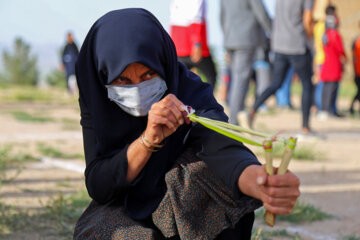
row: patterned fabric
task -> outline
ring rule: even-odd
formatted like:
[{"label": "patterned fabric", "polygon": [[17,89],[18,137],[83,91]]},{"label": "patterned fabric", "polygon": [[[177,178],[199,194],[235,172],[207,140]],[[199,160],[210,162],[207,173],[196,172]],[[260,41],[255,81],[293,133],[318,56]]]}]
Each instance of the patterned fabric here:
[{"label": "patterned fabric", "polygon": [[214,239],[224,230],[235,226],[244,215],[253,211],[257,208],[261,206],[261,202],[257,200],[244,195],[240,200],[235,200],[231,191],[222,183],[220,179],[207,168],[204,162],[197,158],[191,151],[186,151],[178,160],[171,170],[166,174],[165,179],[168,189],[162,201],[156,210],[152,215],[152,219],[155,226],[134,220],[127,216],[122,206],[115,206],[111,204],[105,205],[99,205],[93,201],[80,218],[75,228],[74,239],[78,240],[87,239],[100,239],[104,240],[109,239],[133,239],[156,240],[172,238],[188,240],[199,239],[199,240]]},{"label": "patterned fabric", "polygon": [[124,211],[124,207],[110,204],[108,205],[100,205],[93,201],[91,203],[79,219],[76,225],[73,239],[80,240],[88,240],[92,239],[103,240],[129,240],[133,239],[140,240],[159,240],[166,239],[154,229],[147,226],[143,223],[131,219]]},{"label": "patterned fabric", "polygon": [[240,200],[235,200],[231,191],[225,187],[221,180],[208,169],[204,162],[197,158],[190,152],[185,152],[177,161],[173,169],[168,172],[165,178],[168,189],[162,201],[157,209],[152,215],[154,224],[159,228],[165,237],[170,237],[179,235],[182,240],[205,239],[213,239],[222,231],[230,227],[234,227],[241,217],[248,213],[253,211],[261,205],[259,201],[244,195]]}]

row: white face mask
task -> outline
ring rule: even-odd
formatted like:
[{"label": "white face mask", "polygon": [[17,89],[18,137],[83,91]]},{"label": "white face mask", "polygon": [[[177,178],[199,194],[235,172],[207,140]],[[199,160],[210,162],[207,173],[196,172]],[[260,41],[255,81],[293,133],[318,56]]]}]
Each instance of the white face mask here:
[{"label": "white face mask", "polygon": [[136,116],[146,116],[148,113],[152,105],[153,104],[159,101],[164,94],[167,89],[166,83],[161,77],[157,76],[150,80],[147,80],[135,85],[106,85],[108,92],[108,98],[116,103],[123,110],[131,115]]}]

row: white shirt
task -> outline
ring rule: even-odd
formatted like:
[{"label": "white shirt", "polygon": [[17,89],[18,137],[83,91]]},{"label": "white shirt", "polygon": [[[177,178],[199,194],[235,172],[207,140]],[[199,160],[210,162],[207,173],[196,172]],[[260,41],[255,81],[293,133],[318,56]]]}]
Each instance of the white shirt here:
[{"label": "white shirt", "polygon": [[205,15],[205,10],[206,4],[205,0],[173,0],[170,5],[170,24],[174,26],[188,26],[194,23],[201,23],[204,21]]}]

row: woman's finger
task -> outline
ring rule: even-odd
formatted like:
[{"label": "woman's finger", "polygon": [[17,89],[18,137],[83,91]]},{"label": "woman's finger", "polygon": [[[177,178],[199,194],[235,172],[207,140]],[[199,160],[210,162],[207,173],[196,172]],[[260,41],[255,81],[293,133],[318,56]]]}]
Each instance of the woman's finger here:
[{"label": "woman's finger", "polygon": [[172,111],[164,106],[163,104],[154,104],[149,112],[149,116],[150,120],[152,116],[150,116],[150,115],[159,116],[165,118],[166,118],[175,125],[178,126],[179,124],[177,119],[173,112],[174,111]]},{"label": "woman's finger", "polygon": [[298,198],[277,198],[271,197],[267,195],[264,194],[262,198],[262,202],[265,203],[266,203],[272,206],[281,207],[289,207],[291,208],[295,206],[297,199]]},{"label": "woman's finger", "polygon": [[286,215],[291,213],[293,209],[293,207],[282,207],[269,205],[268,203],[264,203],[263,205],[268,211],[273,213],[277,215]]},{"label": "woman's finger", "polygon": [[268,176],[267,180],[266,185],[270,186],[283,187],[290,187],[288,186],[298,187],[300,186],[300,182],[299,178],[289,171],[285,174]]},{"label": "woman's finger", "polygon": [[268,196],[275,198],[298,198],[300,195],[300,191],[298,188],[294,187],[274,187],[264,186],[260,186],[261,191]]},{"label": "woman's finger", "polygon": [[181,125],[184,123],[183,113],[182,115],[183,110],[184,112],[183,106],[185,105],[172,94],[169,94],[161,101],[167,109],[171,110],[176,118],[180,126]]},{"label": "woman's finger", "polygon": [[[177,126],[167,118],[160,116],[156,115],[158,116],[153,116],[150,123],[150,127],[154,127],[155,128],[159,126],[160,125],[166,126],[167,128],[173,132],[175,132],[177,128]],[[166,137],[165,135],[164,137]]]}]

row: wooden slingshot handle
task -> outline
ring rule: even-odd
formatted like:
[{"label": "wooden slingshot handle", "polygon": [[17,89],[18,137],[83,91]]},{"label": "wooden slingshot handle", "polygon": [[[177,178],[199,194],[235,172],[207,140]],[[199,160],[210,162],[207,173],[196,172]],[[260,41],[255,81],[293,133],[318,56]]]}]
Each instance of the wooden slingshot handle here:
[{"label": "wooden slingshot handle", "polygon": [[[287,172],[288,166],[294,151],[296,144],[297,140],[296,138],[290,137],[287,142],[285,150],[279,167],[277,173],[279,175],[284,174]],[[272,144],[271,140],[265,140],[263,144],[263,146],[265,151],[266,169],[267,174],[270,176],[274,174],[272,162]],[[275,225],[276,215],[266,210],[264,215],[264,219],[267,225],[271,226],[272,227]]]}]

